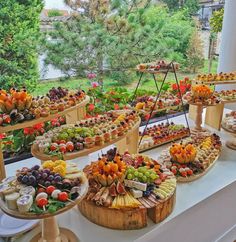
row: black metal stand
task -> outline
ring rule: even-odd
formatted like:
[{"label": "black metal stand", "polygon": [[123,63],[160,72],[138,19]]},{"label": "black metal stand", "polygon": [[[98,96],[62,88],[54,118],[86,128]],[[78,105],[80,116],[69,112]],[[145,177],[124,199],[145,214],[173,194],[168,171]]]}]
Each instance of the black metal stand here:
[{"label": "black metal stand", "polygon": [[[166,71],[160,71],[160,73],[164,73],[165,74],[160,88],[158,88],[157,83],[157,81],[154,73],[151,74],[153,74],[153,78],[157,89],[157,93],[155,101],[153,106],[150,112],[150,114],[147,121],[141,137],[139,142],[139,146],[142,140],[153,113],[159,98],[160,98],[161,92],[163,88],[163,86],[166,80],[168,74],[171,70],[174,74],[175,79],[178,89],[178,90],[180,97],[184,115],[185,117],[186,123],[189,131],[189,135],[190,135],[190,131],[189,124],[187,118],[186,112],[183,101],[182,96],[180,89],[179,83],[178,81],[176,72],[175,67],[173,61],[168,65],[168,66]],[[141,72],[141,74],[137,85],[135,89],[134,95],[132,101],[132,105],[134,101],[135,100],[138,88],[140,85],[144,72]],[[169,122],[168,118],[168,114],[164,115],[166,116],[167,122]],[[157,71],[156,73],[158,73]]]}]

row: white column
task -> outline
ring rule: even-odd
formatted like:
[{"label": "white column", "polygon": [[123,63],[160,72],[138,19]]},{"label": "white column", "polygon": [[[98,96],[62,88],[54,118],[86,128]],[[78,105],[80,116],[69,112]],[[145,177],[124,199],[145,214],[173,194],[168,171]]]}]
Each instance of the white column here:
[{"label": "white column", "polygon": [[[218,72],[227,72],[236,71],[236,0],[226,0],[225,3],[223,25],[221,37],[220,51],[219,56]],[[216,86],[216,90],[225,90],[236,89],[236,84],[231,84],[233,85],[220,85]],[[230,104],[232,105],[227,105],[227,108],[236,109],[236,104]]]},{"label": "white column", "polygon": [[225,3],[225,8],[223,21],[222,36],[220,48],[219,60],[218,71],[219,72],[223,71],[224,72],[236,71],[236,1],[234,0],[226,0]]}]

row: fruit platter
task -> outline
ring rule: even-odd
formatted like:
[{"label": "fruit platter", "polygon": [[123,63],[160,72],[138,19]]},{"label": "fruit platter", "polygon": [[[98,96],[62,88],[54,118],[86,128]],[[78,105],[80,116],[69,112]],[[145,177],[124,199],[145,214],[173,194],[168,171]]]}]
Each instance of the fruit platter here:
[{"label": "fruit platter", "polygon": [[[137,97],[133,104],[135,110],[140,112],[144,114],[149,114],[154,107],[154,110],[153,115],[158,112],[171,110],[175,111],[179,110],[182,106],[181,99],[175,95],[172,94],[168,92],[164,93],[162,93],[156,104],[155,106],[156,96],[150,96],[146,95],[139,97]],[[186,100],[184,104],[187,104]]]},{"label": "fruit platter", "polygon": [[67,160],[73,159],[80,156],[85,155],[117,142],[122,139],[135,129],[138,129],[140,123],[140,119],[136,111],[125,110],[127,111],[117,112],[115,111],[93,118],[78,121],[76,125],[68,124],[55,128],[46,133],[42,136],[38,136],[34,142],[31,150],[33,155],[41,160],[54,159],[62,157]]},{"label": "fruit platter", "polygon": [[222,127],[229,132],[234,133],[236,133],[236,111],[233,111],[231,112],[227,114],[226,115],[224,119],[223,117],[222,123]]},{"label": "fruit platter", "polygon": [[203,74],[197,75],[196,80],[198,82],[204,83],[205,84],[216,83],[226,82],[226,83],[231,81],[236,80],[236,72],[232,72],[226,73],[221,72],[218,74],[211,74],[213,73],[207,74]]},{"label": "fruit platter", "polygon": [[[19,89],[11,88],[9,92],[5,90],[1,89],[0,92],[0,126],[14,125],[22,122],[42,118],[39,122],[43,122],[45,118],[49,120],[53,118],[56,115],[62,115],[71,110],[76,106],[84,104],[85,106],[89,99],[86,95],[84,91],[80,90],[69,90],[59,87],[57,88],[53,88],[44,96],[33,97],[31,94],[29,94],[25,88]],[[10,130],[3,130],[3,132],[11,131]]]},{"label": "fruit platter", "polygon": [[[159,60],[154,62],[148,63],[142,63],[138,65],[137,64],[136,70],[140,72],[156,73],[164,71],[166,72],[169,68],[171,72],[173,68],[173,67],[169,65],[172,63],[169,63],[164,60]],[[175,70],[179,70],[179,64],[177,63],[173,63]]]},{"label": "fruit platter", "polygon": [[186,93],[183,97],[183,99],[187,101],[190,104],[194,105],[198,105],[211,106],[220,103],[221,99],[215,95],[213,91],[209,86],[205,85],[195,85],[193,86],[192,87],[191,92]]},{"label": "fruit platter", "polygon": [[81,213],[91,221],[99,225],[115,229],[138,229],[147,226],[147,215],[156,223],[160,222],[168,216],[172,211],[175,201],[176,180],[172,172],[159,162],[147,156],[138,154],[132,155],[127,152],[123,154],[119,154],[115,148],[104,154],[95,161],[85,167],[83,171],[86,173],[89,181],[89,187],[88,192],[85,198],[79,206]]},{"label": "fruit platter", "polygon": [[214,165],[220,154],[221,150],[221,142],[219,136],[215,134],[211,134],[207,132],[198,132],[190,137],[185,139],[179,143],[175,143],[171,145],[169,149],[164,151],[159,158],[173,173],[176,177],[178,182],[190,182],[195,180],[206,174],[209,169]]},{"label": "fruit platter", "polygon": [[162,123],[148,127],[147,128],[144,133],[142,132],[139,133],[139,138],[141,142],[139,146],[139,152],[142,152],[162,145],[171,142],[181,139],[190,135],[190,131],[188,128],[181,124],[175,124],[172,122],[165,122],[167,123]]},{"label": "fruit platter", "polygon": [[56,161],[46,161],[42,166],[36,165],[31,168],[25,167],[16,171],[16,175],[14,176],[3,179],[0,185],[0,197],[1,207],[5,213],[26,219],[34,219],[43,218],[60,213],[76,205],[78,201],[80,201],[85,194],[87,189],[87,179],[83,172],[79,171],[75,163],[67,163],[61,159]]}]

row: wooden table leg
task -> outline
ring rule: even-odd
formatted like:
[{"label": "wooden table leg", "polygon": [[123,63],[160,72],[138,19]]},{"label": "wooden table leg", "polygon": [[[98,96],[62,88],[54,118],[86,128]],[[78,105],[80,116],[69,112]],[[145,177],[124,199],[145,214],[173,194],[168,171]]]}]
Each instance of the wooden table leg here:
[{"label": "wooden table leg", "polygon": [[195,124],[196,125],[195,128],[197,130],[202,131],[202,126],[201,128],[202,122],[202,117],[203,109],[203,105],[198,105],[197,107],[197,111],[196,115]]},{"label": "wooden table leg", "polygon": [[0,180],[4,179],[6,176],[5,167],[3,155],[2,146],[2,140],[0,140]]},{"label": "wooden table leg", "polygon": [[115,144],[119,153],[123,154],[124,152],[128,151],[127,142],[126,137],[124,137],[124,138],[116,143]]},{"label": "wooden table leg", "polygon": [[72,111],[67,113],[66,116],[66,123],[69,124],[75,124],[78,119],[77,109],[75,109]]},{"label": "wooden table leg", "polygon": [[79,241],[76,235],[71,231],[67,229],[63,228],[61,228],[59,229],[55,216],[51,216],[53,217],[46,218],[42,220],[42,233],[40,233],[33,237],[30,242],[79,242]]},{"label": "wooden table leg", "polygon": [[126,137],[127,148],[130,154],[137,154],[138,152],[139,135],[139,127],[135,129],[134,128],[133,132]]},{"label": "wooden table leg", "polygon": [[223,115],[224,107],[224,103],[220,104],[215,105],[217,106],[211,106],[206,108],[205,124],[209,125],[209,126],[214,128],[218,130],[222,129],[221,128],[221,124]]},{"label": "wooden table leg", "polygon": [[193,120],[195,120],[196,119],[197,107],[196,105],[191,105],[190,103],[189,108],[189,112],[188,117]]}]

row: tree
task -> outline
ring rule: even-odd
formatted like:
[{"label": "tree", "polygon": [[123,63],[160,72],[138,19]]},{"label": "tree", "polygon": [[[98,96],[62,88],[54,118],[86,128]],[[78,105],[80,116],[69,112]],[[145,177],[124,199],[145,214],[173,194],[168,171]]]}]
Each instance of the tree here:
[{"label": "tree", "polygon": [[187,52],[187,65],[190,72],[196,73],[198,69],[202,68],[204,65],[203,45],[203,44],[198,32],[196,31],[194,31],[190,40],[189,46]]},{"label": "tree", "polygon": [[86,71],[95,71],[101,76],[106,69],[123,73],[123,70],[135,67],[135,65],[141,62],[152,61],[159,58],[168,58],[183,62],[186,55],[186,50],[194,25],[192,21],[187,17],[185,11],[180,11],[173,14],[169,14],[168,10],[164,7],[154,5],[147,1],[140,0],[126,1],[120,0],[104,1],[91,0],[93,1],[66,1],[75,12],[67,22],[63,23],[56,23],[53,31],[46,33],[50,38],[44,39],[43,45],[47,54],[46,63],[54,65],[68,75],[82,76]]},{"label": "tree", "polygon": [[212,17],[211,16],[210,21],[211,31],[215,33],[221,32],[222,28],[223,20],[224,12],[224,8],[221,9],[217,11],[214,11]]},{"label": "tree", "polygon": [[39,15],[42,9],[43,5],[41,0],[12,0],[10,1],[1,1],[0,4],[0,84],[1,88],[9,88],[12,86],[20,86],[25,85],[33,89],[38,78],[37,55],[37,41],[39,34]]},{"label": "tree", "polygon": [[199,1],[200,0],[163,0],[163,2],[167,5],[169,9],[175,11],[182,8],[186,8],[187,9],[189,14],[192,15],[196,14],[200,8]]}]

